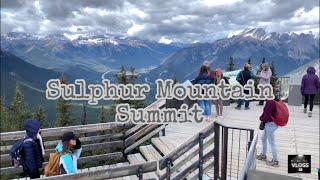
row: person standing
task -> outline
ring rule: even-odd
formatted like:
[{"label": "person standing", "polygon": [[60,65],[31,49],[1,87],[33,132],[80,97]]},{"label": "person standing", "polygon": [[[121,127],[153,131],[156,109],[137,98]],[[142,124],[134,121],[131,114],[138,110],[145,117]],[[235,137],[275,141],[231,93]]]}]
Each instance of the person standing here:
[{"label": "person standing", "polygon": [[309,108],[308,117],[312,117],[312,113],[315,95],[317,94],[320,88],[319,82],[319,78],[315,73],[316,71],[314,67],[309,67],[307,70],[307,74],[303,76],[301,84],[301,93],[304,97],[304,113],[307,113],[307,106],[309,102]]},{"label": "person standing", "polygon": [[[228,78],[224,77],[223,74],[223,73],[221,68],[217,68],[215,71],[214,84],[216,85],[220,84],[220,83],[222,79],[224,80],[226,84],[229,84]],[[222,117],[223,113],[223,101],[219,95],[219,99],[215,100],[214,103],[215,101],[216,113],[216,117]]]},{"label": "person standing", "polygon": [[80,140],[77,138],[73,132],[67,132],[63,134],[61,141],[56,147],[56,152],[60,153],[61,154],[60,159],[60,174],[68,174],[77,173],[77,159],[80,157],[82,149]]},{"label": "person standing", "polygon": [[[214,83],[214,79],[213,76],[209,67],[209,63],[208,61],[204,61],[204,62],[201,68],[200,68],[198,76],[195,78],[194,83],[197,84],[212,84]],[[202,99],[197,101],[199,105],[203,110],[204,111],[203,114],[205,117],[207,122],[208,121],[210,120],[211,112],[211,100],[206,100]]]},{"label": "person standing", "polygon": [[[279,101],[279,96],[275,96],[275,100],[267,100],[263,110],[262,116],[261,114],[260,119],[261,123],[259,129],[264,131],[261,137],[262,146],[262,150],[260,154],[256,156],[257,159],[262,161],[266,161],[266,164],[270,166],[277,167],[279,166],[279,163],[277,155],[277,148],[275,140],[275,131],[276,131],[278,127],[274,121],[274,118],[276,114],[276,102],[274,101]],[[271,147],[272,154],[272,158],[269,162],[267,159],[267,141],[268,141]]]},{"label": "person standing", "polygon": [[[247,84],[248,80],[253,79],[255,79],[255,77],[251,70],[251,65],[247,63],[244,66],[243,70],[239,72],[236,78],[237,81],[243,86]],[[238,98],[237,105],[236,109],[240,110],[243,103],[245,103],[245,110],[251,109],[249,107],[249,100],[239,99]],[[249,94],[249,90],[244,90],[245,95],[246,94]]]},{"label": "person standing", "polygon": [[[270,84],[271,76],[272,76],[272,72],[268,65],[266,63],[262,63],[264,64],[261,64],[261,69],[260,73],[255,77],[259,79],[259,84],[266,85],[266,84]],[[264,104],[264,100],[260,100],[258,105],[262,105]]]},{"label": "person standing", "polygon": [[40,174],[39,169],[42,168],[42,165],[44,161],[44,154],[45,154],[43,141],[41,135],[40,136],[41,130],[40,132],[41,125],[40,121],[32,119],[30,119],[25,122],[26,137],[22,146],[23,168],[24,173],[26,173],[30,178],[31,179],[40,178]]}]

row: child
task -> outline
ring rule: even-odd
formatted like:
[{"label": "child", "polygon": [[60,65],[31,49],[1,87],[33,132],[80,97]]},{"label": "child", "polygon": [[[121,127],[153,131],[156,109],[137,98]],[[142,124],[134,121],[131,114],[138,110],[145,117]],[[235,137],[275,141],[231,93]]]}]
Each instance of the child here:
[{"label": "child", "polygon": [[67,132],[63,134],[61,141],[56,147],[56,151],[60,153],[61,153],[60,162],[60,174],[69,174],[76,173],[77,171],[77,160],[80,156],[82,150],[81,145],[81,143],[79,139],[77,139],[73,132]]},{"label": "child", "polygon": [[[214,81],[215,85],[219,85],[219,84],[222,79],[224,80],[226,84],[229,84],[229,82],[227,78],[223,76],[222,69],[218,68],[215,71],[215,77]],[[222,117],[223,111],[223,102],[221,98],[219,96],[219,99],[215,100],[216,111],[217,113],[216,117]]]}]

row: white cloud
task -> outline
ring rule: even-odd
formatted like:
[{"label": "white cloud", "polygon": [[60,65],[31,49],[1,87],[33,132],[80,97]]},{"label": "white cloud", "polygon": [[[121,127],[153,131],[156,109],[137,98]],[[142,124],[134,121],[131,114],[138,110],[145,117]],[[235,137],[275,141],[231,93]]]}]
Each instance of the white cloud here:
[{"label": "white cloud", "polygon": [[132,36],[136,34],[142,30],[143,30],[145,26],[143,25],[138,24],[134,24],[128,29],[127,34],[128,36]]},{"label": "white cloud", "polygon": [[200,2],[207,6],[211,7],[214,6],[229,5],[239,2],[243,1],[241,0],[201,0]]},{"label": "white cloud", "polygon": [[161,37],[158,42],[164,44],[171,44],[173,41],[172,40],[165,37]]}]

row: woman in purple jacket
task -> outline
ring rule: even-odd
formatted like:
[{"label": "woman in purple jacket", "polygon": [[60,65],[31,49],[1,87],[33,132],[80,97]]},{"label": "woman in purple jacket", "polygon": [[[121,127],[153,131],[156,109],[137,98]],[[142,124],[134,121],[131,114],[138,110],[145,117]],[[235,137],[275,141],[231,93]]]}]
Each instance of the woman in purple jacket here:
[{"label": "woman in purple jacket", "polygon": [[313,103],[315,96],[319,90],[320,82],[319,83],[319,78],[315,73],[316,71],[314,67],[309,67],[307,70],[307,74],[303,76],[301,84],[301,93],[304,97],[304,113],[307,113],[307,106],[309,101],[309,108],[308,117],[311,117],[312,115]]}]

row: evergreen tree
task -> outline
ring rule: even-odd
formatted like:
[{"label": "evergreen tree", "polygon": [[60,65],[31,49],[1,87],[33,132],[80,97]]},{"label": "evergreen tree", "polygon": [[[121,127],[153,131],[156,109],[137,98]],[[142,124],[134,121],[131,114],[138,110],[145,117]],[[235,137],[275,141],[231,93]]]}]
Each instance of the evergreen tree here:
[{"label": "evergreen tree", "polygon": [[[60,97],[57,102],[56,111],[56,126],[59,127],[68,126],[72,125],[73,121],[72,112],[72,107],[70,102],[66,100],[65,100],[61,97]],[[65,77],[63,75],[60,79],[60,83],[63,84],[67,84],[67,81]]]},{"label": "evergreen tree", "polygon": [[251,58],[249,58],[247,62],[250,66],[251,64]]},{"label": "evergreen tree", "polygon": [[23,96],[19,86],[18,84],[16,85],[15,96],[10,107],[10,113],[12,124],[12,130],[23,130],[24,128],[24,120],[28,118],[29,116],[29,115],[25,109],[25,107],[23,103]]},{"label": "evergreen tree", "polygon": [[11,130],[11,121],[9,120],[9,116],[8,111],[4,104],[5,99],[2,95],[0,101],[0,114],[1,112],[0,117],[1,119],[0,124],[0,128],[1,132],[11,131],[9,130]]},{"label": "evergreen tree", "polygon": [[261,64],[266,63],[266,61],[265,57],[263,57],[262,62]]},{"label": "evergreen tree", "polygon": [[228,65],[226,71],[234,71],[235,70],[235,66],[233,57],[231,56],[230,56]]},{"label": "evergreen tree", "polygon": [[87,123],[87,113],[85,103],[83,103],[83,114],[81,118],[81,123],[82,125],[86,125]]},{"label": "evergreen tree", "polygon": [[32,119],[33,118],[40,121],[42,126],[42,128],[49,128],[50,126],[48,121],[45,115],[44,110],[42,106],[38,106],[36,110],[32,115]]},{"label": "evergreen tree", "polygon": [[100,113],[99,118],[99,123],[106,123],[105,114],[106,116],[106,110],[104,108],[104,104],[103,106],[102,104]]}]

